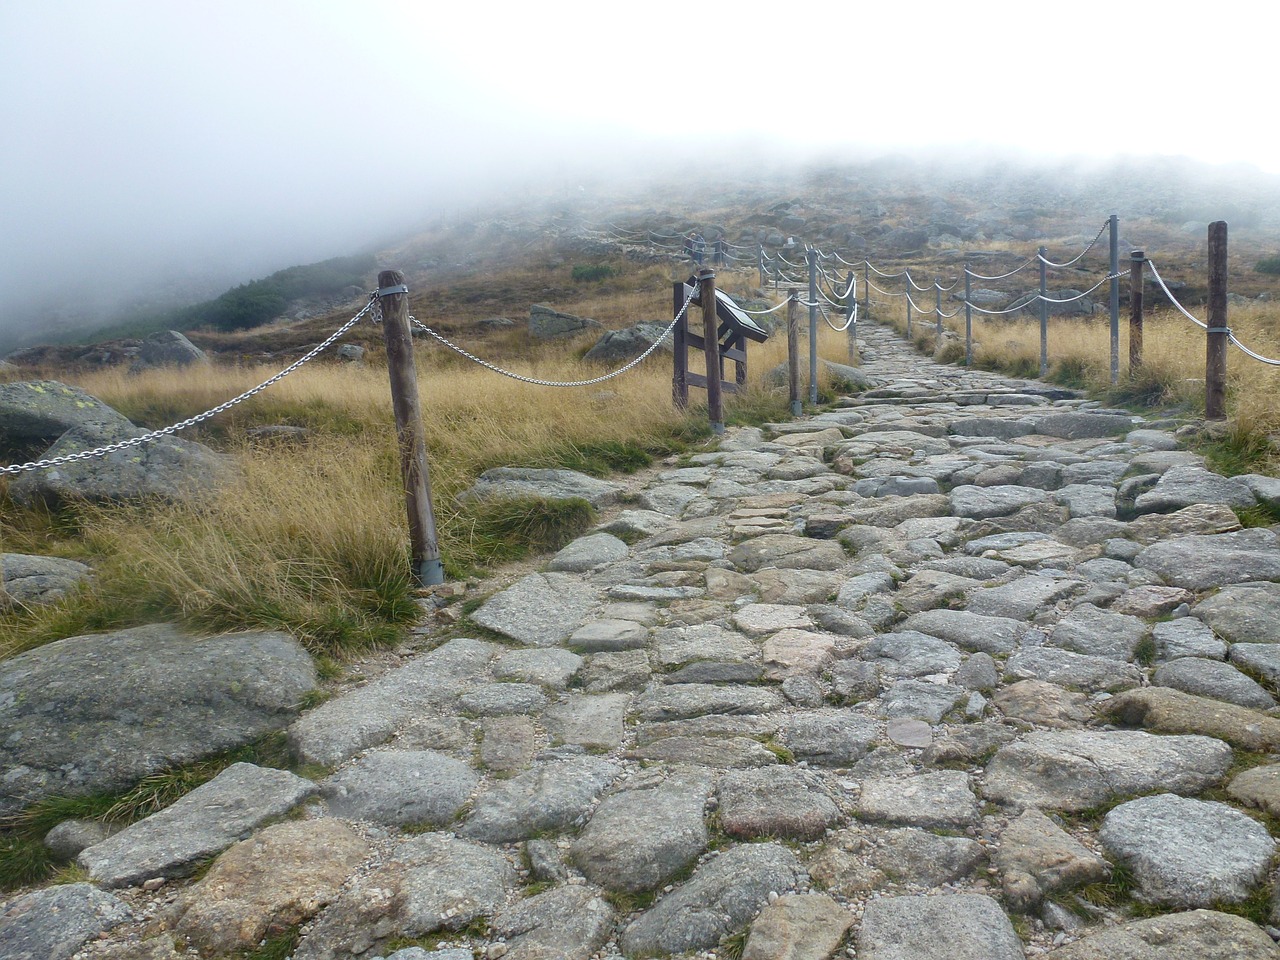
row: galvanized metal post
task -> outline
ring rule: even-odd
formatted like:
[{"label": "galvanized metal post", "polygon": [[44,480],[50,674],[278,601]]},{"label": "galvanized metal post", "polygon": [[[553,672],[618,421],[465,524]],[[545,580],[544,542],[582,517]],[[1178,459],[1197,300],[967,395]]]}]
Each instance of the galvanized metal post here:
[{"label": "galvanized metal post", "polygon": [[935,348],[940,347],[943,333],[943,323],[941,307],[941,299],[942,289],[936,278],[934,282],[935,289],[936,339]]},{"label": "galvanized metal post", "polygon": [[1044,377],[1048,371],[1047,344],[1048,317],[1047,288],[1047,280],[1046,247],[1042,246],[1038,248],[1039,274],[1040,338],[1040,377]]},{"label": "galvanized metal post", "polygon": [[912,301],[911,294],[912,284],[909,271],[904,271],[904,287],[906,303],[906,335],[909,340],[912,335]]},{"label": "galvanized metal post", "polygon": [[818,399],[818,344],[817,253],[816,248],[809,247],[806,254],[809,273],[809,361],[810,403],[816,404]]},{"label": "galvanized metal post", "polygon": [[871,287],[869,279],[870,273],[870,266],[869,261],[864,259],[864,310],[870,317],[870,297]]},{"label": "galvanized metal post", "polygon": [[1142,365],[1143,359],[1144,324],[1143,303],[1143,265],[1145,261],[1145,254],[1143,250],[1132,250],[1130,260],[1130,286],[1131,306],[1129,330],[1129,378],[1133,378]]},{"label": "galvanized metal post", "polygon": [[856,363],[858,359],[857,334],[857,306],[856,275],[851,267],[848,276],[848,292],[846,298],[846,321],[848,341],[848,358],[851,363]]},{"label": "galvanized metal post", "polygon": [[759,285],[763,288],[765,280],[764,263],[764,249],[763,244],[758,244],[758,259]]},{"label": "galvanized metal post", "polygon": [[971,295],[971,275],[967,263],[964,268],[965,288],[965,362],[966,366],[972,366],[972,318]]},{"label": "galvanized metal post", "polygon": [[1110,288],[1110,382],[1114,385],[1118,383],[1119,375],[1119,266],[1118,215],[1114,213],[1109,217],[1110,261]]},{"label": "galvanized metal post", "polygon": [[802,413],[802,404],[800,396],[799,363],[799,336],[798,291],[791,287],[787,292],[787,304],[788,388],[790,408],[793,417],[799,417]]}]

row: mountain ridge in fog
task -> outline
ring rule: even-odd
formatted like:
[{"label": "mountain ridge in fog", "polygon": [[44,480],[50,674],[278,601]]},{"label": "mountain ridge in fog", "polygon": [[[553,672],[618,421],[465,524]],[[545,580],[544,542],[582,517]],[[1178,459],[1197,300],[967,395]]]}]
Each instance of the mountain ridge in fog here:
[{"label": "mountain ridge in fog", "polygon": [[202,245],[196,238],[147,276],[137,259],[120,255],[113,285],[89,264],[62,264],[59,287],[36,292],[34,284],[0,304],[0,355],[26,345],[53,340],[90,340],[97,329],[211,300],[226,290],[298,263],[408,247],[413,236],[430,225],[514,212],[534,219],[550,210],[579,208],[607,216],[609,209],[650,208],[657,217],[725,208],[742,218],[785,201],[839,216],[843,210],[854,227],[866,230],[876,219],[899,222],[959,219],[988,239],[1005,224],[1028,223],[1065,228],[1077,220],[1081,231],[1115,211],[1123,224],[1143,218],[1184,232],[1191,243],[1199,226],[1217,218],[1229,221],[1233,236],[1262,249],[1280,250],[1280,178],[1246,165],[1212,165],[1178,157],[1120,157],[1105,161],[1071,158],[1052,160],[1006,159],[976,150],[885,154],[852,161],[835,152],[820,160],[753,157],[751,163],[685,161],[645,175],[587,168],[552,181],[528,182],[515,194],[494,195],[477,190],[471,198],[452,196],[449,208],[414,218],[403,208],[393,222],[366,225],[363,238],[343,230],[270,249],[251,238]]}]

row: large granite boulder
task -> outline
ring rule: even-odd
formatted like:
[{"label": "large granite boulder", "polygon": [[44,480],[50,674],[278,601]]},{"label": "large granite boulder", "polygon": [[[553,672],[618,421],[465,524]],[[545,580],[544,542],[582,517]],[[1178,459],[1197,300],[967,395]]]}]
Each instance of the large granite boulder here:
[{"label": "large granite boulder", "polygon": [[598,321],[561,312],[542,304],[536,304],[530,307],[529,332],[536,339],[552,339],[573,336],[590,329],[598,329],[602,326]]},{"label": "large granite boulder", "polygon": [[100,400],[80,389],[56,381],[45,380],[0,384],[0,454],[46,446],[74,427],[88,426],[103,429],[111,427],[126,428],[133,426],[125,417]]},{"label": "large granite boulder", "polygon": [[173,330],[155,332],[144,340],[129,372],[136,373],[149,368],[173,366],[184,367],[196,363],[207,363],[208,359],[204,351],[197,347],[181,332]]},{"label": "large granite boulder", "polygon": [[210,637],[194,636],[164,624],[65,639],[31,650],[0,663],[0,728],[6,732],[0,743],[0,768],[7,772],[0,786],[0,815],[11,814],[49,795],[77,795],[125,789],[149,774],[245,743],[289,724],[303,695],[313,687],[317,678],[310,656],[294,639],[280,632],[256,632]]},{"label": "large granite boulder", "polygon": [[[169,436],[95,457],[26,472],[12,482],[8,493],[21,506],[44,504],[53,507],[76,501],[111,503],[153,499],[181,501],[205,497],[232,473],[232,459],[198,443]],[[93,423],[72,427],[41,455],[40,459],[56,459],[139,437],[146,432],[126,422],[113,424]]]},{"label": "large granite boulder", "polygon": [[28,605],[54,602],[76,588],[80,582],[91,575],[91,569],[83,563],[63,558],[17,554],[0,554],[0,608],[7,601]]},{"label": "large granite boulder", "polygon": [[628,361],[634,359],[650,348],[661,337],[660,349],[670,352],[674,349],[672,338],[666,335],[667,326],[657,322],[640,322],[624,329],[606,332],[582,358],[588,361],[611,362]]}]

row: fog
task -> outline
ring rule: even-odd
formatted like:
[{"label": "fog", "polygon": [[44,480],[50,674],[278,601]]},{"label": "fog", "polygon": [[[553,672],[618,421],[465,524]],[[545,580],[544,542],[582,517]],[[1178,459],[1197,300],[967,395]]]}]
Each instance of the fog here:
[{"label": "fog", "polygon": [[457,210],[560,192],[580,181],[606,182],[675,170],[710,177],[726,159],[745,169],[907,150],[970,163],[1074,156],[1091,163],[1119,155],[1189,158],[1280,173],[1277,127],[1251,110],[1271,87],[1267,35],[1223,14],[1165,23],[1159,9],[1076,2],[1063,20],[1052,10],[1001,2],[923,13],[918,10],[812,12],[763,4],[639,4],[438,5],[404,0],[234,0],[198,6],[153,0],[47,0],[0,5],[0,110],[6,133],[0,168],[0,342],[28,339],[54,320],[99,321],[121,306],[207,298],[234,284],[288,265],[367,250]]}]

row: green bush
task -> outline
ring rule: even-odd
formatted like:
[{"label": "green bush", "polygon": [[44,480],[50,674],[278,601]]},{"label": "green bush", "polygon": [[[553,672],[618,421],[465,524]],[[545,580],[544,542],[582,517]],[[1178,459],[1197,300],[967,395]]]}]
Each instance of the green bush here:
[{"label": "green bush", "polygon": [[612,267],[606,264],[597,264],[595,265],[575,265],[572,269],[571,279],[575,282],[592,282],[606,279],[616,275],[617,271]]},{"label": "green bush", "polygon": [[1255,270],[1260,273],[1275,275],[1280,275],[1280,255],[1264,258],[1256,263]]}]

